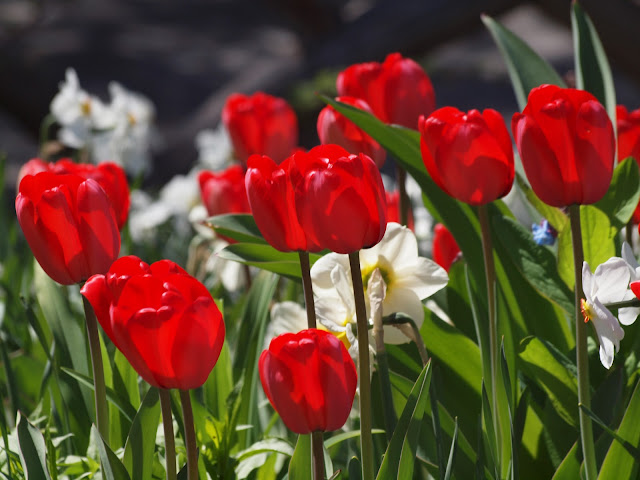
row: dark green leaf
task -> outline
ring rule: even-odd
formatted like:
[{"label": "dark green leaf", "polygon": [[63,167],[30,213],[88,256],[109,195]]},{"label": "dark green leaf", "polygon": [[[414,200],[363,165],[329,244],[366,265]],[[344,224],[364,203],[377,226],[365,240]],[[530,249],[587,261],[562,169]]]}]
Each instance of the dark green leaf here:
[{"label": "dark green leaf", "polygon": [[483,22],[490,32],[501,52],[507,66],[518,104],[521,110],[526,106],[528,95],[531,89],[543,84],[552,84],[565,87],[563,80],[551,66],[528,46],[525,42],[488,15],[481,16]]},{"label": "dark green leaf", "polygon": [[457,416],[455,419],[455,427],[448,460],[445,474],[444,475],[444,480],[449,480],[451,477],[457,449],[457,445],[458,427]]},{"label": "dark green leaf", "polygon": [[34,426],[20,413],[18,417],[17,431],[20,457],[24,472],[28,480],[52,480],[47,468],[45,440],[40,430]]},{"label": "dark green leaf", "polygon": [[227,214],[210,217],[206,222],[216,233],[233,239],[239,242],[267,244],[256,224],[252,214]]},{"label": "dark green leaf", "polygon": [[288,476],[289,480],[312,480],[312,462],[311,439],[311,435],[299,435],[294,452],[289,465]]},{"label": "dark green leaf", "polygon": [[[236,243],[227,246],[218,253],[219,257],[225,259],[253,266],[294,279],[301,279],[299,256],[297,252],[281,252],[266,244],[246,243]],[[320,256],[316,254],[310,254],[310,264],[312,265]]]},{"label": "dark green leaf", "polygon": [[96,440],[98,450],[102,467],[103,480],[131,480],[125,467],[110,448],[103,440],[95,425],[93,425],[92,428],[93,436]]},{"label": "dark green leaf", "polygon": [[618,164],[614,170],[611,184],[605,196],[593,206],[603,211],[610,218],[612,226],[618,231],[628,223],[640,199],[640,171],[637,163],[631,156]]},{"label": "dark green leaf", "polygon": [[138,480],[150,480],[152,476],[156,434],[160,417],[160,407],[158,390],[154,387],[151,387],[145,396],[139,409],[135,416],[126,442],[123,462],[132,478]]}]

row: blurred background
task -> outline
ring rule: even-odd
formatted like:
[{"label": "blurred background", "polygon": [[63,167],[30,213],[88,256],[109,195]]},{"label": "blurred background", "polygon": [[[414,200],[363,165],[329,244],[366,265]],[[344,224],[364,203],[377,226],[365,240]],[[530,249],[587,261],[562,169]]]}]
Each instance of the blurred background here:
[{"label": "blurred background", "polygon": [[[299,115],[302,146],[311,147],[318,143],[315,131],[316,116],[323,105],[314,92],[335,95],[335,74],[351,63],[384,59],[387,53],[398,51],[422,64],[432,79],[438,106],[452,105],[462,109],[493,107],[509,118],[518,109],[503,60],[480,19],[481,12],[495,17],[527,42],[569,80],[573,71],[573,48],[570,26],[570,0],[523,2],[516,0],[83,0],[0,0],[0,150],[7,154],[7,185],[13,190],[19,165],[38,154],[39,129],[68,66],[76,69],[82,88],[106,100],[110,81],[115,80],[131,90],[143,93],[154,103],[159,140],[152,173],[144,180],[149,185],[161,185],[177,173],[186,173],[198,156],[194,140],[200,130],[217,127],[225,99],[232,92],[250,93],[260,90],[287,98]],[[618,101],[631,109],[640,108],[640,55],[637,28],[640,23],[639,0],[582,0],[598,31],[613,68]]]}]

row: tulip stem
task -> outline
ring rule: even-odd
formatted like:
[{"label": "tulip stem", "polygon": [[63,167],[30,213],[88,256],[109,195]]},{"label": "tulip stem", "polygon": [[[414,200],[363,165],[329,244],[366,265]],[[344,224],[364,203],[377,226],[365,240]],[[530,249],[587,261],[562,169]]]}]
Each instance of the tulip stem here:
[{"label": "tulip stem", "polygon": [[359,252],[357,251],[349,254],[350,265],[354,294],[357,322],[357,331],[359,363],[359,370],[358,374],[360,390],[360,432],[362,471],[362,480],[372,480],[374,476],[373,451],[373,444],[371,430],[371,389],[370,368],[368,323],[361,270],[359,260]]},{"label": "tulip stem", "polygon": [[194,420],[189,391],[187,390],[179,390],[182,408],[185,434],[185,441],[187,456],[187,476],[188,480],[198,480],[198,452],[194,424]]},{"label": "tulip stem", "polygon": [[312,288],[312,283],[310,273],[310,266],[309,253],[306,251],[299,251],[299,255],[305,302],[307,316],[308,328],[316,328],[317,325],[316,318],[314,300]]},{"label": "tulip stem", "polygon": [[[587,328],[581,314],[581,300],[583,296],[582,277],[582,272],[584,257],[582,242],[580,211],[580,205],[572,205],[568,208],[571,227],[574,258],[575,284],[575,314],[576,336],[576,356],[578,383],[578,402],[589,409],[591,408],[587,347]],[[587,480],[595,480],[597,476],[597,470],[594,441],[591,420],[583,409],[579,408],[579,417],[581,438],[585,470]]]},{"label": "tulip stem", "polygon": [[500,439],[501,435],[498,406],[498,376],[497,372],[498,360],[498,340],[495,283],[495,269],[489,219],[487,204],[478,206],[479,219],[481,228],[481,233],[487,291],[487,295],[489,330],[490,368],[492,399],[492,413],[497,445],[501,445]]},{"label": "tulip stem", "polygon": [[82,296],[86,322],[92,366],[94,385],[94,392],[96,416],[96,425],[105,443],[109,445],[109,424],[108,411],[106,399],[106,390],[100,340],[96,317],[93,308],[86,297]]},{"label": "tulip stem", "polygon": [[170,393],[168,389],[159,388],[159,393],[164,431],[165,443],[166,480],[176,480],[177,476],[176,465],[175,442],[172,418]]},{"label": "tulip stem", "polygon": [[313,480],[325,480],[324,450],[323,439],[323,431],[318,431],[311,434],[312,449],[313,461]]},{"label": "tulip stem", "polygon": [[405,226],[409,225],[408,224],[410,204],[406,189],[406,172],[401,165],[397,164],[396,175],[398,184],[399,198],[399,213],[400,223]]}]

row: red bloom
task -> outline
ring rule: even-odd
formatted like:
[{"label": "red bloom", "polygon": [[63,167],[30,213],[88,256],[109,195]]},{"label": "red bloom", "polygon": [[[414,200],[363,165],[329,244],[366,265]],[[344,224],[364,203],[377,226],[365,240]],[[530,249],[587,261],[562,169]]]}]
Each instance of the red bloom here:
[{"label": "red bloom", "polygon": [[80,291],[91,304],[104,331],[144,380],[155,387],[168,389],[175,388],[186,390],[199,387],[206,381],[218,358],[224,341],[225,329],[222,316],[206,287],[176,264],[167,259],[148,265],[135,256],[127,256],[119,259],[113,264],[106,275],[96,275],[90,278]]},{"label": "red bloom", "polygon": [[267,242],[279,251],[318,251],[322,249],[310,239],[302,228],[297,218],[293,188],[289,176],[289,166],[292,158],[287,159],[279,166],[270,158],[266,156],[254,155],[248,159],[248,167],[245,179],[246,190],[251,211],[258,227]]},{"label": "red bloom", "polygon": [[357,376],[354,363],[341,341],[330,333],[315,329],[307,329],[295,334],[289,333],[278,336],[272,340],[268,350],[263,351],[259,361],[260,377],[264,391],[275,410],[279,413],[286,426],[295,433],[304,434],[320,431],[332,431],[341,428],[347,419],[353,403],[357,382]]},{"label": "red bloom", "polygon": [[533,190],[544,203],[558,207],[574,204],[592,204],[601,199],[608,190],[612,176],[614,159],[615,141],[612,124],[604,108],[593,95],[585,91],[544,85],[530,90],[528,103],[523,112],[514,114],[512,121],[512,130],[526,174]]},{"label": "red bloom", "polygon": [[[381,168],[386,158],[386,151],[373,139],[362,130],[332,107],[328,105],[319,113],[317,124],[317,129],[318,135],[322,144],[336,144],[341,146],[351,153],[363,153],[373,159],[379,169]],[[363,100],[352,97],[337,97],[336,100],[356,107],[369,113],[373,113],[368,104]]]},{"label": "red bloom", "polygon": [[106,272],[117,257],[120,249],[120,237],[113,208],[106,193],[94,179],[85,179],[77,175],[60,175],[50,172],[42,172],[35,175],[27,175],[21,180],[15,203],[17,217],[29,245],[36,259],[47,274],[58,283],[68,285],[85,280],[94,274]]},{"label": "red bloom", "polygon": [[344,254],[371,247],[380,241],[386,230],[386,206],[385,193],[380,174],[374,162],[364,154],[352,155],[340,146],[334,145],[320,145],[307,152],[297,153],[290,158],[290,177],[294,192],[295,206],[298,219],[303,230],[308,238],[322,249],[327,249]]},{"label": "red bloom", "polygon": [[266,155],[280,162],[290,155],[297,146],[298,136],[298,129],[297,118],[294,111],[285,100],[260,92],[250,96],[239,94],[232,94],[227,100],[222,112],[222,120],[230,136],[237,157],[244,165],[252,154]]},{"label": "red bloom", "polygon": [[[387,223],[400,223],[400,192],[398,191],[391,192],[386,191],[385,194],[386,198],[387,212]],[[408,223],[407,227],[413,231],[414,229],[414,223],[413,214],[411,208],[409,208],[409,214]]]},{"label": "red bloom", "polygon": [[235,165],[221,172],[216,173],[209,171],[201,171],[198,177],[203,204],[204,204],[210,216],[231,213],[249,213],[250,209],[247,197],[245,185],[245,173],[241,165]]},{"label": "red bloom", "polygon": [[434,233],[432,251],[433,260],[448,272],[450,271],[451,265],[460,253],[460,249],[454,237],[448,229],[443,224],[437,223],[434,228]]},{"label": "red bloom", "polygon": [[486,109],[481,113],[475,109],[465,113],[453,107],[443,107],[427,118],[421,117],[419,124],[421,136],[421,151],[425,167],[437,185],[452,197],[472,205],[483,205],[507,194],[512,186],[514,175],[514,162],[511,141],[502,116],[496,110]]},{"label": "red bloom", "polygon": [[[621,161],[630,156],[634,158],[636,162],[640,162],[640,108],[629,113],[625,106],[619,105],[616,107],[617,121],[618,161]],[[640,202],[633,214],[632,221],[638,225],[640,222]]]},{"label": "red bloom", "polygon": [[416,129],[419,117],[423,115],[428,115],[435,109],[435,95],[430,79],[421,67],[411,59],[404,58],[398,53],[393,53],[388,55],[383,63],[371,62],[352,65],[339,74],[337,80],[337,88],[339,96],[349,96],[363,99],[369,104],[376,116],[384,122],[398,124],[409,128]]},{"label": "red bloom", "polygon": [[119,229],[122,229],[127,219],[130,206],[130,200],[129,189],[125,172],[119,165],[111,162],[104,162],[97,165],[75,163],[69,159],[62,159],[54,163],[49,163],[37,158],[30,160],[21,167],[18,177],[19,183],[25,175],[34,175],[43,171],[51,171],[57,174],[74,174],[86,179],[90,178],[98,182],[109,198],[113,206]]}]

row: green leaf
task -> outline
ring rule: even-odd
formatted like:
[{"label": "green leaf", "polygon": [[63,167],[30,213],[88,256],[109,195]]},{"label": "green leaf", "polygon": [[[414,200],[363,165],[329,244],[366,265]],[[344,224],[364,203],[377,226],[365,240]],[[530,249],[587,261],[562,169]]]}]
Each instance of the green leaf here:
[{"label": "green leaf", "polygon": [[518,104],[521,110],[526,106],[530,90],[543,84],[552,84],[565,87],[565,83],[552,66],[531,49],[527,44],[512,32],[488,15],[482,15],[481,18],[499,48],[507,66]]},{"label": "green leaf", "polygon": [[551,480],[574,480],[580,478],[581,452],[580,442],[578,440],[569,451],[557,469]]},{"label": "green leaf", "polygon": [[574,0],[571,11],[571,18],[575,56],[576,84],[577,88],[589,91],[605,106],[615,130],[616,126],[616,100],[613,80],[606,54],[593,24],[578,2]]},{"label": "green leaf", "polygon": [[214,368],[203,386],[203,394],[204,404],[207,408],[214,416],[215,418],[222,419],[227,415],[227,408],[226,401],[233,388],[233,374],[231,356],[227,340],[225,339],[222,350]]},{"label": "green leaf", "polygon": [[489,460],[491,460],[493,469],[496,473],[496,477],[499,477],[499,470],[497,447],[497,441],[491,405],[488,396],[484,380],[482,381],[482,410],[483,414],[482,416],[484,428],[484,439],[489,452]]},{"label": "green leaf", "polygon": [[104,480],[131,480],[125,467],[115,454],[104,441],[101,436],[95,425],[92,425],[92,433],[96,441],[102,467],[102,475]]},{"label": "green leaf", "polygon": [[496,239],[501,243],[515,265],[531,285],[540,293],[547,298],[555,302],[572,317],[574,308],[573,294],[559,276],[554,255],[548,248],[536,244],[529,231],[513,220],[505,217],[493,216],[492,223],[497,234]]},{"label": "green leaf", "polygon": [[[297,252],[281,252],[266,244],[246,243],[235,243],[227,246],[218,253],[219,257],[228,260],[234,261],[248,265],[253,266],[294,279],[301,279],[299,256]],[[321,256],[317,254],[310,254],[310,264],[312,265]]]},{"label": "green leaf", "polygon": [[139,480],[150,480],[152,477],[153,463],[155,447],[155,439],[160,417],[160,407],[158,390],[154,387],[151,387],[145,396],[139,409],[132,423],[125,447],[123,462],[132,478]]},{"label": "green leaf", "polygon": [[551,350],[550,345],[535,337],[528,337],[521,342],[521,350],[519,354],[522,370],[531,380],[544,390],[557,413],[569,424],[573,426],[578,426],[578,412],[576,407],[578,403],[577,392],[577,385],[575,376],[559,358],[559,352]]},{"label": "green leaf", "polygon": [[243,450],[235,455],[233,456],[239,461],[258,454],[268,452],[279,453],[283,455],[291,457],[294,453],[294,447],[287,441],[277,438],[268,438],[257,442],[247,449]]},{"label": "green leaf", "polygon": [[362,480],[361,464],[360,460],[356,457],[352,457],[349,461],[347,468],[348,472],[348,480]]},{"label": "green leaf", "polygon": [[569,228],[569,218],[563,211],[558,208],[548,205],[541,201],[537,195],[533,191],[524,178],[520,174],[516,172],[516,182],[519,188],[525,196],[528,201],[542,217],[546,219],[557,232],[563,231],[565,228]]},{"label": "green leaf", "polygon": [[[360,430],[351,430],[353,431],[344,432],[334,435],[323,442],[326,450],[337,445],[346,440],[354,438],[358,438],[360,435]],[[385,430],[379,429],[372,429],[371,432],[373,435],[378,434],[385,434]]]},{"label": "green leaf", "polygon": [[216,233],[233,239],[239,242],[267,244],[267,243],[257,226],[253,217],[251,214],[227,214],[210,217],[206,222]]},{"label": "green leaf", "polygon": [[401,416],[398,421],[397,425],[384,457],[383,461],[377,476],[377,480],[404,479],[413,478],[414,466],[421,426],[425,410],[428,403],[429,387],[431,376],[431,361],[424,368],[413,387]]},{"label": "green leaf", "polygon": [[38,428],[33,425],[20,413],[18,415],[17,434],[18,438],[20,459],[25,473],[28,480],[51,480],[47,467],[45,441],[44,437]]},{"label": "green leaf", "polygon": [[444,480],[449,480],[451,477],[457,449],[458,426],[457,417],[455,419],[455,427],[452,441],[449,455],[446,470],[444,476]]},{"label": "green leaf", "polygon": [[636,384],[634,391],[623,418],[617,431],[617,437],[622,443],[615,441],[612,443],[602,464],[600,472],[600,478],[636,478],[638,470],[638,461],[628,450],[624,445],[632,445],[637,452],[637,446],[640,442],[640,430],[638,426],[640,422],[640,385]]},{"label": "green leaf", "polygon": [[610,218],[612,226],[618,231],[628,223],[640,199],[640,171],[637,163],[631,156],[618,164],[614,170],[611,184],[605,196],[593,206],[597,208],[606,214]]},{"label": "green leaf", "polygon": [[311,439],[311,435],[299,435],[294,452],[289,465],[288,476],[289,480],[312,480],[312,460]]}]

